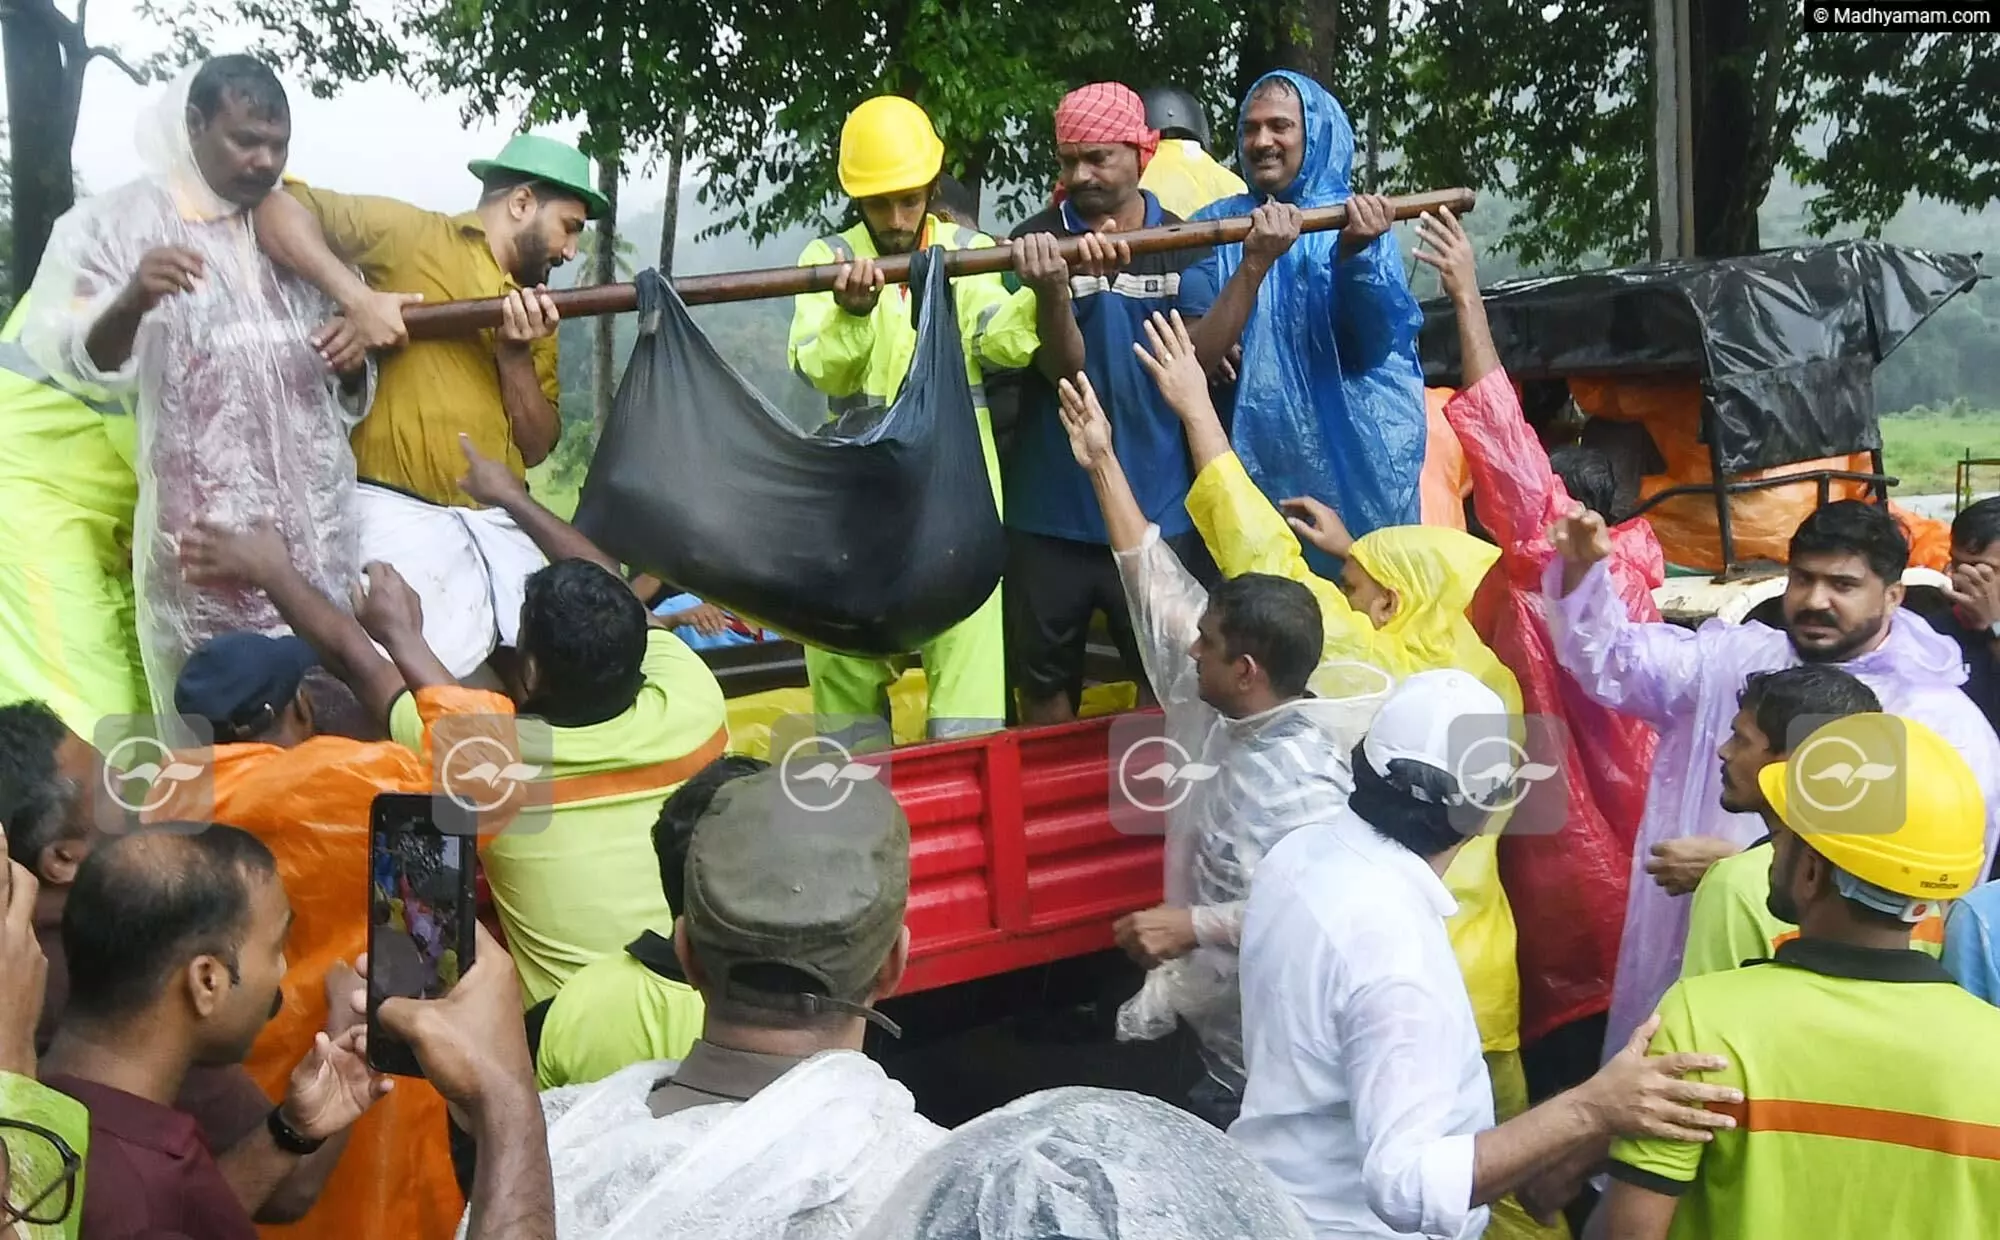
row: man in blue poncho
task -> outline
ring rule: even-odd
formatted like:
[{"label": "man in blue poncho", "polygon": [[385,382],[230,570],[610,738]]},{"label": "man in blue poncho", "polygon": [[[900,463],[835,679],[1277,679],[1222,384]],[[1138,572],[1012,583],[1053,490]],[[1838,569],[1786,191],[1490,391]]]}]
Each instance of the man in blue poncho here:
[{"label": "man in blue poncho", "polygon": [[[1198,354],[1212,370],[1239,341],[1242,347],[1231,432],[1232,445],[1254,481],[1272,501],[1309,495],[1331,504],[1356,536],[1384,526],[1417,523],[1426,425],[1415,339],[1423,317],[1404,275],[1385,198],[1351,193],[1349,179],[1355,138],[1339,101],[1318,84],[1294,72],[1276,71],[1258,80],[1244,100],[1239,122],[1240,163],[1251,193],[1216,201],[1196,214],[1196,219],[1252,215],[1256,224],[1245,243],[1223,246],[1183,275],[1179,302],[1184,317],[1203,316],[1193,332]],[[1351,222],[1341,231],[1299,235],[1301,210],[1343,203],[1350,203]]]}]

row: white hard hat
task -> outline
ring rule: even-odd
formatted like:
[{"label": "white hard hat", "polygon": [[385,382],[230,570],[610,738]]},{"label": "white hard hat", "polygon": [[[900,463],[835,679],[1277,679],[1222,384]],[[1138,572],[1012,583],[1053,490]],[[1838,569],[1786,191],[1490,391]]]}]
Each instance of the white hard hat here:
[{"label": "white hard hat", "polygon": [[1363,752],[1376,774],[1388,778],[1392,761],[1405,758],[1456,777],[1457,758],[1485,731],[1504,738],[1508,728],[1507,709],[1500,696],[1473,675],[1461,669],[1449,668],[1421,672],[1404,679],[1377,711],[1363,743]]}]

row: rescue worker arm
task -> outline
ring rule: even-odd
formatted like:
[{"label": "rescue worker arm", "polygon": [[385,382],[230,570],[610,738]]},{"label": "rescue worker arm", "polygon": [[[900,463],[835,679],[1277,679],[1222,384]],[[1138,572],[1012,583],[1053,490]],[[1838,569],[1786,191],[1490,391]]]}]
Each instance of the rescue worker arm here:
[{"label": "rescue worker arm", "polygon": [[511,290],[502,301],[503,324],[495,333],[495,353],[502,402],[512,437],[526,466],[533,467],[547,458],[560,437],[558,362],[556,336],[560,314],[544,288]]},{"label": "rescue worker arm", "polygon": [[[401,308],[422,299],[421,294],[373,290],[349,264],[378,273],[384,269],[390,249],[398,244],[413,245],[434,221],[430,213],[390,199],[344,195],[315,190],[293,181],[280,192],[268,193],[252,214],[258,245],[267,257],[319,288],[338,305],[365,349],[395,347],[408,343]],[[326,339],[316,334],[315,344],[324,346]]]},{"label": "rescue worker arm", "polygon": [[461,432],[458,440],[469,467],[458,485],[477,502],[504,510],[549,560],[585,559],[622,578],[622,567],[573,526],[538,503],[530,493],[525,482],[504,465],[481,454],[473,446],[469,436]]},{"label": "rescue worker arm", "polygon": [[[1300,234],[1304,213],[1294,204],[1268,201],[1251,212],[1252,230],[1243,243],[1237,268],[1207,306],[1192,298],[1186,299],[1186,308],[1199,319],[1192,336],[1205,371],[1212,370],[1225,360],[1231,348],[1239,342],[1256,303],[1263,280],[1280,258],[1289,250]],[[1204,278],[1212,284],[1218,281],[1222,267],[1219,251],[1197,265],[1197,287]]]},{"label": "rescue worker arm", "polygon": [[1671,719],[1696,690],[1714,638],[1708,626],[1696,633],[1664,622],[1633,622],[1603,559],[1609,553],[1609,535],[1600,516],[1574,505],[1571,513],[1553,527],[1551,537],[1559,553],[1545,571],[1544,592],[1551,599],[1550,632],[1556,658],[1589,697],[1603,705],[1660,725]]},{"label": "rescue worker arm", "polygon": [[352,689],[372,720],[386,721],[390,704],[406,687],[402,673],[378,652],[360,622],[318,591],[292,564],[286,545],[271,519],[265,517],[241,532],[203,521],[182,538],[181,558],[188,580],[198,586],[242,582],[263,591],[295,634],[310,644],[325,666]]},{"label": "rescue worker arm", "polygon": [[[794,313],[788,341],[788,359],[794,372],[822,394],[836,398],[853,396],[862,389],[874,343],[872,313],[855,314],[843,309],[834,291],[799,295],[794,300]],[[798,262],[802,267],[834,263],[836,254],[823,238],[807,245]]]}]

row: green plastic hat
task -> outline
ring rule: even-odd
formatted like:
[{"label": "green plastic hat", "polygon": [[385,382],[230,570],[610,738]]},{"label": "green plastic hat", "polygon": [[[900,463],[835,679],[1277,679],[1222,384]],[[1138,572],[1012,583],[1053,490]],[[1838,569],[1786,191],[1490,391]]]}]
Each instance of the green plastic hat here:
[{"label": "green plastic hat", "polygon": [[588,218],[596,218],[610,209],[607,199],[593,187],[589,159],[575,147],[548,137],[532,134],[517,134],[510,139],[495,158],[469,162],[468,170],[482,181],[495,171],[510,171],[530,176],[574,194],[586,204]]}]

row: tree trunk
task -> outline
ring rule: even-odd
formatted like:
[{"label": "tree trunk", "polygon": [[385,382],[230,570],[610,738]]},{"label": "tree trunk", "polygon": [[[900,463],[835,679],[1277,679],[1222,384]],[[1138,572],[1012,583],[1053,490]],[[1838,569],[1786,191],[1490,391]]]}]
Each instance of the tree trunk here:
[{"label": "tree trunk", "polygon": [[[74,204],[74,177],[71,153],[80,96],[81,56],[67,57],[61,30],[64,21],[45,0],[0,0],[0,41],[4,41],[4,65],[7,82],[12,193],[13,234],[9,269],[16,296],[24,294],[34,277],[55,220]],[[74,58],[77,82],[71,83],[67,60]]]},{"label": "tree trunk", "polygon": [[1292,69],[1333,90],[1334,84],[1334,59],[1338,36],[1337,0],[1255,0],[1246,6],[1238,62],[1236,97],[1241,100],[1258,78],[1275,69]]},{"label": "tree trunk", "polygon": [[676,116],[667,156],[667,184],[657,268],[662,276],[670,279],[673,273],[677,240],[682,177],[686,143],[685,118]]},{"label": "tree trunk", "polygon": [[1689,11],[1692,76],[1693,177],[1695,252],[1700,257],[1725,257],[1753,253],[1761,248],[1757,212],[1769,190],[1780,150],[1791,136],[1777,134],[1779,88],[1791,48],[1789,20],[1794,7],[1786,0],[1691,0]]},{"label": "tree trunk", "polygon": [[[610,153],[599,155],[598,189],[607,201],[607,209],[597,222],[591,283],[608,284],[617,282],[617,218],[619,179],[622,161],[622,135],[611,129],[612,140],[599,148]],[[593,433],[601,432],[610,411],[614,394],[616,317],[607,315],[597,320],[595,327],[593,367]]]}]

